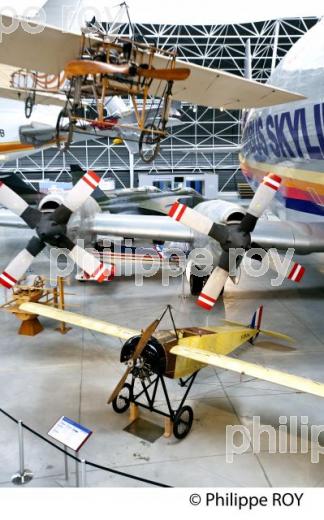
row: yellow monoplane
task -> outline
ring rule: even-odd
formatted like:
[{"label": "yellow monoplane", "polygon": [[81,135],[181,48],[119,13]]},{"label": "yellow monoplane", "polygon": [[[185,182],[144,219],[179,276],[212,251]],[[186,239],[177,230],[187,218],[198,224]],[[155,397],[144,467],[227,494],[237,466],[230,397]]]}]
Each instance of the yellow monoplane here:
[{"label": "yellow monoplane", "polygon": [[[176,328],[169,305],[160,318],[155,320],[143,331],[126,328],[89,317],[37,303],[24,303],[19,307],[24,312],[49,318],[126,340],[121,350],[120,359],[127,367],[123,376],[108,399],[117,413],[125,412],[131,404],[156,412],[166,418],[166,431],[171,432],[171,425],[176,438],[183,439],[190,431],[193,420],[193,409],[184,403],[199,371],[208,364],[288,387],[303,392],[324,397],[324,384],[288,373],[228,356],[241,345],[248,341],[252,343],[260,333],[280,339],[291,341],[290,337],[277,332],[261,329],[262,305],[257,309],[249,325],[228,321],[224,326],[210,327],[192,327]],[[173,409],[169,397],[165,378],[179,379],[181,386],[185,387],[185,392],[177,409]],[[166,401],[167,413],[154,406],[160,384]],[[172,330],[157,330],[158,325],[169,310],[173,326]],[[140,384],[140,391],[134,387],[137,380]]]}]

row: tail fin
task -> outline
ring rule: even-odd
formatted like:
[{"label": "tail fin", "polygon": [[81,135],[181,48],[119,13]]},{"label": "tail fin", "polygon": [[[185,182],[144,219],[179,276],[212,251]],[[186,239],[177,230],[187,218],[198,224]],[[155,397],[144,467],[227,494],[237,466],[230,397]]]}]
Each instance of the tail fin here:
[{"label": "tail fin", "polygon": [[253,345],[255,341],[258,337],[260,332],[260,327],[262,319],[263,311],[263,305],[260,305],[254,313],[250,324],[249,327],[253,329],[256,329],[257,331],[256,335],[252,337],[249,341],[249,342]]},{"label": "tail fin", "polygon": [[263,311],[263,305],[260,305],[253,315],[250,325],[250,328],[261,330],[260,329],[262,319]]},{"label": "tail fin", "polygon": [[280,339],[290,342],[294,339],[284,334],[264,329],[261,329],[261,325],[263,312],[263,305],[260,305],[256,311],[253,316],[250,324],[250,328],[256,329],[258,331],[256,335],[252,338],[249,340],[251,344],[253,344],[259,335],[260,333],[266,335]]},{"label": "tail fin", "polygon": [[[281,333],[274,331],[263,329],[261,329],[261,324],[263,312],[263,305],[260,305],[253,315],[252,319],[248,327],[256,330],[256,334],[248,341],[253,345],[260,333],[266,335],[279,339],[284,340],[290,342],[295,341],[291,337]],[[242,327],[246,327],[247,326],[239,322],[232,321],[226,320],[221,320],[230,325],[234,325]]]}]

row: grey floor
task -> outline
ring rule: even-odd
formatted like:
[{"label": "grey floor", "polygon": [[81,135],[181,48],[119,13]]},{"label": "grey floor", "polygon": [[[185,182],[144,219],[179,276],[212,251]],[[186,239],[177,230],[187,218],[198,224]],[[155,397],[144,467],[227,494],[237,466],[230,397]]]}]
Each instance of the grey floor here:
[{"label": "grey floor", "polygon": [[[262,424],[278,427],[279,416],[308,416],[310,425],[321,425],[324,421],[324,400],[267,383],[224,371],[207,368],[201,371],[189,399],[195,415],[192,433],[183,441],[161,437],[152,444],[124,431],[129,422],[128,414],[118,415],[106,404],[107,397],[124,370],[119,361],[120,341],[91,332],[75,328],[64,337],[55,331],[55,323],[42,319],[46,331],[33,338],[24,338],[16,334],[18,322],[13,316],[1,312],[0,375],[0,407],[44,435],[61,415],[65,415],[94,430],[93,435],[81,452],[82,457],[96,463],[174,486],[324,486],[324,464],[322,458],[318,464],[311,463],[310,454],[268,454],[266,436],[262,440],[260,454],[253,454],[251,448],[246,453],[234,456],[233,463],[226,463],[226,426],[231,424],[251,427],[252,417],[259,416]],[[253,311],[260,303],[264,303],[264,326],[292,335],[295,339],[293,349],[260,336],[258,346],[244,346],[237,353],[241,358],[319,380],[324,382],[323,301],[324,292],[323,255],[313,255],[302,259],[308,270],[301,288],[288,282],[279,288],[271,287],[269,275],[251,280],[244,275],[238,287],[228,281],[223,301],[219,302],[212,313],[207,313],[196,306],[192,297],[182,298],[181,293],[181,279],[173,280],[169,287],[161,287],[160,278],[147,279],[142,287],[135,287],[133,279],[117,279],[111,284],[102,285],[73,282],[67,290],[75,294],[66,298],[73,310],[123,325],[138,328],[144,327],[160,314],[167,302],[173,304],[177,325],[216,325],[225,317],[248,322]],[[51,447],[25,432],[26,465],[35,475],[29,486],[59,486],[74,485],[74,465],[70,465],[70,481],[65,483],[63,457]],[[18,468],[17,439],[16,426],[0,414],[0,486],[12,486],[10,479]],[[0,230],[1,268],[23,247],[27,238],[27,232]],[[131,486],[143,484],[98,470],[87,469],[88,486]],[[43,255],[34,265],[35,272],[46,273],[48,262]],[[170,392],[174,403],[179,399],[179,386],[171,381]],[[141,417],[161,425],[160,417],[144,411]],[[1,302],[6,297],[1,289]]]}]

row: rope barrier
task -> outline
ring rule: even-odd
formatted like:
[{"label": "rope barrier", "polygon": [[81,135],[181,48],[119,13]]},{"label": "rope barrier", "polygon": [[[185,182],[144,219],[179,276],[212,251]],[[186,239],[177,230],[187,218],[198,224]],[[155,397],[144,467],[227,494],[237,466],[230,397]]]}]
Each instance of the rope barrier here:
[{"label": "rope barrier", "polygon": [[[111,468],[104,466],[85,460],[85,464],[91,467],[124,477],[132,479],[141,482],[159,487],[167,488],[171,488],[172,486],[147,479],[133,475]],[[81,459],[71,454],[41,434],[37,432],[22,422],[22,427],[37,437],[53,447],[75,461],[81,464]],[[0,412],[9,419],[15,423],[18,424],[19,421],[7,412],[4,409],[0,408]]]}]

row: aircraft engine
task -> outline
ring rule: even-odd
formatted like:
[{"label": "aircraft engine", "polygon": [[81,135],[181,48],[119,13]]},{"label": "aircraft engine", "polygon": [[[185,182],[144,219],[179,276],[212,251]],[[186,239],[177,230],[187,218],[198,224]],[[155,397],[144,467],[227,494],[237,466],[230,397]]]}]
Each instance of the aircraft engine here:
[{"label": "aircraft engine", "polygon": [[195,210],[204,215],[207,216],[216,223],[227,224],[236,223],[236,224],[240,222],[244,216],[246,212],[240,205],[226,201],[222,200],[211,200],[199,203],[195,208]]},{"label": "aircraft engine", "polygon": [[[77,239],[84,239],[86,247],[93,245],[93,237],[89,235],[89,233],[83,230],[88,229],[82,224],[86,219],[91,218],[97,213],[101,212],[101,209],[96,201],[91,197],[89,197],[78,210],[73,213],[70,218],[67,227],[67,234],[70,239],[74,241]],[[42,213],[53,213],[57,207],[64,203],[69,191],[54,189],[47,194],[41,201],[38,208]]]},{"label": "aircraft engine", "polygon": [[[167,356],[164,348],[160,342],[152,336],[144,348],[142,353],[133,368],[133,376],[145,379],[149,377],[153,374],[159,374],[161,375],[165,373],[167,365]],[[141,336],[134,336],[127,340],[123,345],[120,356],[120,361],[124,363],[128,362],[132,357]]]},{"label": "aircraft engine", "polygon": [[48,193],[40,202],[38,208],[41,212],[46,213],[52,213],[59,206],[64,203],[64,199],[65,199],[63,190],[53,190]]},{"label": "aircraft engine", "polygon": [[[211,200],[199,203],[195,208],[196,211],[206,216],[216,223],[231,225],[238,224],[243,218],[245,214],[245,210],[240,205],[226,201],[220,200]],[[206,236],[194,231],[194,236],[193,249],[197,251],[201,248],[208,252],[212,255],[213,263],[213,267],[218,265],[222,251],[221,247],[217,241],[207,239],[207,244],[206,241]],[[186,272],[188,281],[190,285],[191,294],[198,295],[201,291],[209,276],[197,276],[197,268],[198,270],[202,267],[193,260],[188,263]],[[236,278],[233,282],[237,283]]]}]

